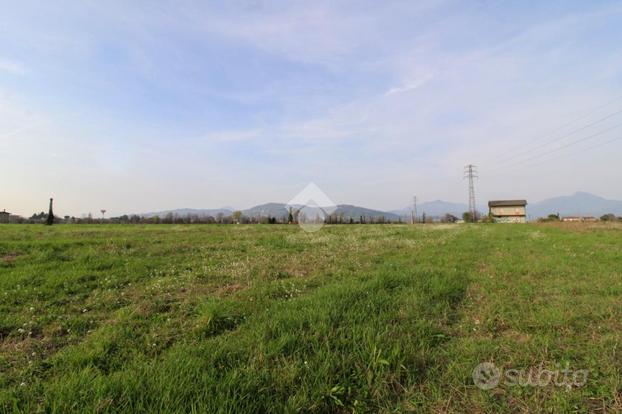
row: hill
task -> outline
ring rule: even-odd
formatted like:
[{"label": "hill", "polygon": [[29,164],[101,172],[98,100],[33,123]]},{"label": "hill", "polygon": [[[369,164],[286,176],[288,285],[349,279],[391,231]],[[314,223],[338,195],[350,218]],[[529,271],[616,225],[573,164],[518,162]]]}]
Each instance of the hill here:
[{"label": "hill", "polygon": [[384,217],[387,221],[388,220],[394,221],[399,220],[400,216],[395,214],[391,212],[387,212],[378,210],[370,209],[352,205],[343,204],[338,206],[335,213],[338,215],[343,215],[347,219],[351,218],[356,220],[362,216],[368,218],[380,218]]},{"label": "hill", "polygon": [[599,217],[604,214],[611,213],[618,215],[622,215],[622,201],[606,199],[587,192],[576,192],[575,194],[567,196],[563,196],[546,199],[542,201],[531,204],[527,206],[528,214],[533,217],[544,217],[550,214],[558,213],[563,216],[574,216],[574,215]]},{"label": "hill", "polygon": [[219,214],[222,214],[226,216],[231,215],[234,209],[225,208],[215,209],[201,209],[183,208],[178,209],[168,210],[139,214],[137,215],[147,218],[149,218],[157,216],[161,218],[166,216],[169,214],[173,214],[174,216],[183,217],[191,215],[195,215],[201,217],[205,217],[210,216],[215,217]]},{"label": "hill", "polygon": [[[578,192],[572,195],[551,198],[538,202],[528,204],[528,215],[534,218],[545,217],[550,214],[559,212],[561,216],[577,215],[598,217],[604,214],[611,213],[622,216],[622,201],[616,200],[610,200],[585,192]],[[347,219],[351,218],[357,219],[361,216],[369,218],[377,218],[384,217],[388,220],[395,221],[400,218],[409,219],[411,215],[412,206],[408,206],[402,209],[387,212],[353,205],[343,204],[337,206],[335,213]],[[469,208],[466,204],[437,200],[421,203],[417,206],[419,215],[425,214],[430,217],[441,217],[448,213],[459,217]],[[219,214],[227,216],[233,214],[234,208],[225,207],[217,209],[195,209],[185,208],[146,213],[140,215],[147,218],[155,216],[164,217],[169,213],[178,216],[196,215],[200,217],[210,216],[215,217]],[[275,217],[279,218],[286,217],[288,213],[287,206],[283,203],[272,202],[251,207],[241,211],[246,217]],[[478,210],[485,214],[488,210],[486,206],[478,206]]]},{"label": "hill", "polygon": [[[399,220],[400,216],[392,213],[378,210],[370,209],[358,206],[344,204],[338,205],[333,214],[342,215],[346,219],[358,219],[362,216],[366,218],[379,218],[383,217],[388,220],[395,221]],[[266,203],[242,211],[243,214],[248,217],[267,217],[267,216],[280,218],[288,216],[288,210],[286,204],[280,203]]]},{"label": "hill", "polygon": [[287,217],[288,211],[286,204],[280,203],[271,202],[255,206],[248,209],[242,210],[243,215],[249,217],[274,217],[278,218]]},{"label": "hill", "polygon": [[[365,208],[358,206],[344,204],[338,205],[333,214],[342,215],[346,219],[358,219],[362,216],[366,218],[373,218],[375,219],[383,217],[387,220],[394,221],[399,220],[400,215],[389,212]],[[215,217],[219,214],[227,216],[232,214],[234,210],[230,208],[210,209],[196,209],[182,208],[180,209],[166,210],[154,212],[139,214],[140,216],[148,218],[158,216],[161,218],[171,214],[180,217],[191,215],[202,217],[210,216]],[[247,217],[274,217],[279,218],[287,217],[288,213],[287,205],[283,203],[270,202],[242,210],[242,214]]]}]

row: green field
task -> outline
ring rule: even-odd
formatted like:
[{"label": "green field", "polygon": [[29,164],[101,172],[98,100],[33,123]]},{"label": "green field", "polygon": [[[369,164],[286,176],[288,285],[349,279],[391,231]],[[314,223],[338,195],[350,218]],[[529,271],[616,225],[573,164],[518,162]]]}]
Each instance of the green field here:
[{"label": "green field", "polygon": [[[319,233],[307,234],[294,225],[127,225],[0,226],[0,410],[6,412],[404,412],[614,412],[622,409],[622,226],[613,225],[348,225],[324,227]],[[475,387],[471,372],[479,363],[488,361],[505,370],[533,368],[589,370],[585,386],[539,386],[502,384],[488,391]]]}]

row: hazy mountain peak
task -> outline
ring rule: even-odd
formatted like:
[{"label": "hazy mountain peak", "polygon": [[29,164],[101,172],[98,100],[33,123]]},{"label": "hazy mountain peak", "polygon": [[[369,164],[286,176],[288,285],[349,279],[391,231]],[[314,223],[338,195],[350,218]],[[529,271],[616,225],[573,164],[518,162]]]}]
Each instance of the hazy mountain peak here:
[{"label": "hazy mountain peak", "polygon": [[605,198],[598,196],[588,192],[583,191],[580,191],[576,192],[571,196],[568,197],[579,197],[589,199],[601,200],[605,200]]},{"label": "hazy mountain peak", "polygon": [[622,215],[622,201],[610,200],[604,198],[584,191],[578,191],[571,195],[555,197],[543,200],[532,204],[528,206],[528,215],[534,217],[544,217],[550,214],[559,214],[563,216],[599,216],[610,213],[618,215]]}]

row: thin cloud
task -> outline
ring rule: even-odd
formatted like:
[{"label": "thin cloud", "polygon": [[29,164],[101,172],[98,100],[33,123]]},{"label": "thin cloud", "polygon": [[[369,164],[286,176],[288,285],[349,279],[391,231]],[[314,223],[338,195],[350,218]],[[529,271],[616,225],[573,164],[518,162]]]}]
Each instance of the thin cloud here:
[{"label": "thin cloud", "polygon": [[420,88],[432,80],[434,77],[431,75],[426,77],[408,82],[402,85],[389,89],[385,94],[385,96],[389,96],[394,94],[401,93],[409,92]]},{"label": "thin cloud", "polygon": [[261,137],[262,133],[262,129],[252,129],[248,130],[226,130],[210,132],[205,136],[205,140],[209,141],[222,142],[244,142],[253,140]]},{"label": "thin cloud", "polygon": [[26,75],[27,71],[23,64],[15,61],[0,59],[0,72],[4,72],[15,75]]},{"label": "thin cloud", "polygon": [[30,124],[32,125],[28,125],[18,128],[17,128],[9,132],[2,134],[0,134],[0,138],[8,138],[17,135],[26,131],[31,130],[37,127],[38,124]]}]

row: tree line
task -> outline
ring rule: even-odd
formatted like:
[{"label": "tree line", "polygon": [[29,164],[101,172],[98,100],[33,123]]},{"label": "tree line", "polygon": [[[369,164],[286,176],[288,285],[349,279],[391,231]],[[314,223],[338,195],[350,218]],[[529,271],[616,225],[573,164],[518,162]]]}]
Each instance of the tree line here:
[{"label": "tree line", "polygon": [[[49,213],[42,212],[36,213],[29,217],[23,217],[15,215],[10,216],[10,223],[23,224],[87,224],[298,224],[298,211],[289,211],[286,215],[276,216],[261,215],[255,216],[247,216],[240,211],[236,211],[229,215],[220,213],[214,216],[193,214],[182,215],[170,213],[164,215],[142,216],[136,214],[105,218],[99,218],[89,214],[81,217],[67,216],[61,217],[54,215],[51,221]],[[359,216],[355,218],[341,213],[334,213],[321,220],[324,224],[403,224],[411,222],[400,218],[394,219],[383,216]],[[415,218],[415,223],[455,223],[460,221],[458,217],[451,214],[446,214],[440,217],[433,217],[423,214]],[[493,222],[490,216],[477,214],[474,219],[468,211],[462,215],[462,221],[469,223],[478,222]],[[618,217],[613,214],[605,214],[598,219],[603,222],[609,222],[622,221],[622,217]],[[540,218],[538,222],[561,221],[559,214],[552,214],[545,218]]]},{"label": "tree line", "polygon": [[[91,213],[83,217],[66,216],[62,217],[54,216],[53,223],[58,224],[298,224],[298,212],[292,211],[285,215],[279,216],[262,215],[254,216],[248,216],[236,211],[229,215],[221,213],[213,216],[193,214],[181,215],[170,213],[163,215],[142,216],[137,214],[103,218],[94,217]],[[365,216],[360,216],[356,218],[350,217],[343,214],[330,214],[321,221],[326,224],[392,224],[403,223],[402,218],[392,219],[382,216],[373,217]],[[50,222],[48,213],[41,212],[34,214],[28,218],[17,216],[11,216],[11,223],[26,224],[45,224]]]}]

